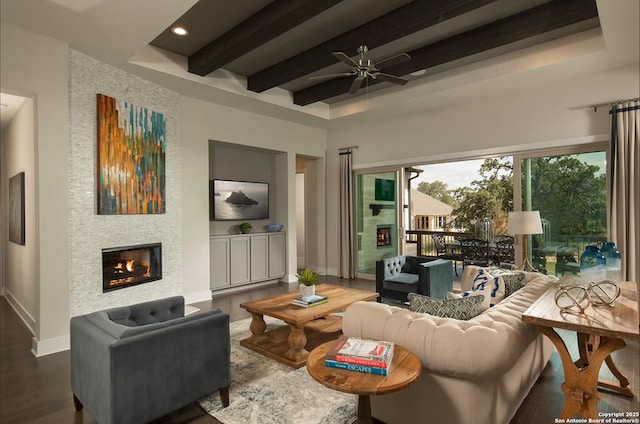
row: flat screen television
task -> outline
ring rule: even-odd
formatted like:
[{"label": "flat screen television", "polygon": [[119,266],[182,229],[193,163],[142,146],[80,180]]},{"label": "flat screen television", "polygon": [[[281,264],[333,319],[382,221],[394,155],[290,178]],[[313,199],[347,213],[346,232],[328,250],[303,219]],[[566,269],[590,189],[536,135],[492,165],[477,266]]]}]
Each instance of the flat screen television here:
[{"label": "flat screen television", "polygon": [[210,181],[210,219],[215,221],[230,220],[248,220],[267,219],[269,216],[269,183],[215,179]]},{"label": "flat screen television", "polygon": [[395,180],[381,179],[375,178],[375,200],[382,201],[395,201]]}]

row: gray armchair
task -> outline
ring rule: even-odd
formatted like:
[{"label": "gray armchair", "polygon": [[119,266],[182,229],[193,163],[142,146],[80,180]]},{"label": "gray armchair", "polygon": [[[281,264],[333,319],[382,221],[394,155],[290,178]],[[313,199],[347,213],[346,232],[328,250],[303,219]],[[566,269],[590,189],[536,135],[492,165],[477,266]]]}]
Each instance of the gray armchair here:
[{"label": "gray armchair", "polygon": [[218,309],[184,316],[184,297],[175,297],[110,309],[72,318],[70,323],[71,361],[71,383],[76,411],[85,407],[99,424],[145,423],[165,415],[219,390],[223,405],[229,405],[230,365],[230,348],[229,317]]},{"label": "gray armchair", "polygon": [[376,291],[380,294],[379,303],[383,297],[406,302],[408,293],[416,293],[436,298],[446,298],[446,293],[453,290],[453,270],[451,261],[435,257],[419,256],[408,256],[400,255],[376,261]]}]

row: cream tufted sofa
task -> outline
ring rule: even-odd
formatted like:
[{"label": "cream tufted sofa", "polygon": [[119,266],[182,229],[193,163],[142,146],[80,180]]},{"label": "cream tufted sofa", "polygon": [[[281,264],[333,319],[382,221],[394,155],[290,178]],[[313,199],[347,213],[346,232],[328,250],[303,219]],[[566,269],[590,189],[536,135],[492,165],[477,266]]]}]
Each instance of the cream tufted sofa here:
[{"label": "cream tufted sofa", "polygon": [[[347,335],[393,341],[407,348],[419,357],[423,365],[422,375],[415,384],[398,392],[371,398],[372,415],[388,424],[426,423],[493,424],[508,423],[516,412],[551,356],[553,345],[532,326],[521,321],[521,315],[543,292],[556,283],[557,278],[537,273],[527,273],[524,287],[509,296],[493,307],[468,321],[437,317],[375,302],[357,302],[348,307],[343,318],[343,333]],[[462,277],[462,291],[470,289],[474,266],[467,266]]]}]

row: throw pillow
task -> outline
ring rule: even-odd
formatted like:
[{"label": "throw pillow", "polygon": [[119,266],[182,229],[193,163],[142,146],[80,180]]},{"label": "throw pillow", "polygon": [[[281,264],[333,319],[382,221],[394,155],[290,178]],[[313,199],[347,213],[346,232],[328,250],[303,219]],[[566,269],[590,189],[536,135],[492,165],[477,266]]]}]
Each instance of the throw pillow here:
[{"label": "throw pillow", "polygon": [[447,293],[447,299],[456,299],[472,297],[482,297],[483,300],[480,306],[480,313],[490,308],[491,296],[492,287],[488,285],[484,287],[476,289],[461,293],[455,293],[451,292]]},{"label": "throw pillow", "polygon": [[476,316],[481,312],[480,309],[483,299],[479,296],[475,296],[456,299],[438,299],[414,293],[409,293],[408,296],[410,304],[409,307],[411,311],[424,313],[445,318],[452,318],[460,320],[468,320]]},{"label": "throw pillow", "polygon": [[491,308],[505,298],[505,286],[504,282],[500,276],[494,276],[484,269],[480,269],[473,281],[472,286],[472,291],[475,291],[483,289],[488,286],[491,287],[490,304]]},{"label": "throw pillow", "polygon": [[501,277],[505,285],[505,298],[521,288],[524,287],[526,275],[523,271],[511,271],[500,269],[491,270],[491,274],[497,276]]}]

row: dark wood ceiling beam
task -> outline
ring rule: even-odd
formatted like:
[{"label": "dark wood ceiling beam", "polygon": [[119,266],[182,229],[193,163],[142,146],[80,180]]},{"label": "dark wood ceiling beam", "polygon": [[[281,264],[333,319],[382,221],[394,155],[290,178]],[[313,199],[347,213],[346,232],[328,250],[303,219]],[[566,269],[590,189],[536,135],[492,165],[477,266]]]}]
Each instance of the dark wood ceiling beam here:
[{"label": "dark wood ceiling beam", "polygon": [[188,72],[204,76],[208,74],[280,35],[310,19],[344,0],[276,0],[190,56],[188,60]]},{"label": "dark wood ceiling beam", "polygon": [[349,31],[320,44],[308,50],[254,74],[248,77],[248,89],[257,92],[262,92],[266,90],[339,62],[330,54],[335,51],[341,51],[357,53],[357,47],[364,44],[372,49],[413,33],[481,7],[497,0],[416,0]]},{"label": "dark wood ceiling beam", "polygon": [[[549,2],[491,23],[420,48],[408,52],[412,59],[408,62],[384,69],[385,73],[400,76],[486,51],[518,41],[597,17],[597,9],[595,0],[563,0]],[[305,105],[347,93],[351,82],[351,78],[337,78],[294,92],[294,104]],[[369,85],[375,85],[382,81],[369,79]]]}]

